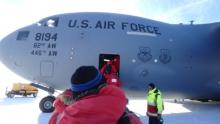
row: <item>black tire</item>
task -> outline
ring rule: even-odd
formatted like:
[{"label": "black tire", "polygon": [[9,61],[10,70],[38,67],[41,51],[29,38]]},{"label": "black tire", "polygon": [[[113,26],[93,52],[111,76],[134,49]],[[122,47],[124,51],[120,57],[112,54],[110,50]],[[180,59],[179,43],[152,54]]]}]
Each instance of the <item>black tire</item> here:
[{"label": "black tire", "polygon": [[37,93],[33,93],[33,97],[36,98],[37,97]]},{"label": "black tire", "polygon": [[45,97],[41,100],[39,104],[40,110],[44,113],[50,113],[54,111],[53,103],[55,99],[55,97],[53,96],[49,96]]},{"label": "black tire", "polygon": [[199,99],[197,100],[204,103],[205,102],[209,102],[209,100],[207,99]]},{"label": "black tire", "polygon": [[219,102],[220,102],[220,99],[212,99],[212,101]]},{"label": "black tire", "polygon": [[9,92],[7,95],[8,98],[13,98],[14,96],[15,95]]},{"label": "black tire", "polygon": [[23,96],[26,97],[27,97],[27,93],[25,89],[24,92]]}]

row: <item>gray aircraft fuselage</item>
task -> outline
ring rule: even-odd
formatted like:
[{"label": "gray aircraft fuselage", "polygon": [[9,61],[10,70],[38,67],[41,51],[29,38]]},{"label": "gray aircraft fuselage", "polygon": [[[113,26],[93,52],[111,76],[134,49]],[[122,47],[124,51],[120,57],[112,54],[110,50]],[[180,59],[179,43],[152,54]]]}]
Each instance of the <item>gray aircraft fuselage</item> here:
[{"label": "gray aircraft fuselage", "polygon": [[122,87],[126,90],[129,96],[134,97],[145,97],[147,90],[147,84],[154,81],[165,97],[170,98],[208,99],[220,99],[220,23],[193,25],[175,24],[168,24],[143,18],[133,16],[109,13],[91,13],[77,13],[57,15],[45,18],[38,22],[18,30],[10,34],[1,41],[0,46],[0,57],[2,62],[10,69],[19,75],[31,81],[43,84],[52,88],[63,90],[70,87],[70,79],[75,69],[82,65],[93,65],[98,68],[100,65],[100,55],[118,55],[120,58],[120,69],[119,67],[120,78],[123,83]]}]

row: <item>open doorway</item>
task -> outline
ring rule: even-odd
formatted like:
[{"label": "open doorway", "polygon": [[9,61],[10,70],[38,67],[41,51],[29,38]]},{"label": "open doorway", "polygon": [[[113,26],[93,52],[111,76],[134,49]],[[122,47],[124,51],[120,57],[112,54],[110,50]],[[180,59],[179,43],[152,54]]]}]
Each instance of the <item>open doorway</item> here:
[{"label": "open doorway", "polygon": [[116,54],[100,54],[99,57],[99,70],[101,70],[107,63],[112,62],[115,67],[117,75],[119,78],[119,74],[120,70],[119,71],[120,67],[120,55]]}]

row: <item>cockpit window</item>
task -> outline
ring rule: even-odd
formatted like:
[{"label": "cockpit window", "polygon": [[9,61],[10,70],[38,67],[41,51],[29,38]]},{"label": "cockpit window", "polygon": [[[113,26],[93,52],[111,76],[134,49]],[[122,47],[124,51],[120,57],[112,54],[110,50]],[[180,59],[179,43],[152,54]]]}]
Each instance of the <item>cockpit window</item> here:
[{"label": "cockpit window", "polygon": [[27,39],[29,35],[30,31],[19,31],[17,36],[17,40],[18,40],[22,41],[27,40]]},{"label": "cockpit window", "polygon": [[54,28],[58,26],[59,18],[57,17],[51,17],[53,18],[48,18],[41,21],[37,23],[38,26],[42,26],[47,27]]}]

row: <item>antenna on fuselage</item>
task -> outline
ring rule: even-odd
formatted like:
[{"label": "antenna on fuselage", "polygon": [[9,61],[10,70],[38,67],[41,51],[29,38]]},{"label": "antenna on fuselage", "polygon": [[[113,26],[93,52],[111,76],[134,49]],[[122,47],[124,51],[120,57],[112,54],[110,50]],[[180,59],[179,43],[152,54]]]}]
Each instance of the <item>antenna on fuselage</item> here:
[{"label": "antenna on fuselage", "polygon": [[194,20],[191,20],[190,23],[190,25],[193,25],[194,24]]}]

